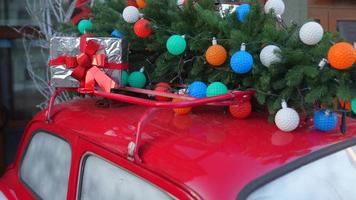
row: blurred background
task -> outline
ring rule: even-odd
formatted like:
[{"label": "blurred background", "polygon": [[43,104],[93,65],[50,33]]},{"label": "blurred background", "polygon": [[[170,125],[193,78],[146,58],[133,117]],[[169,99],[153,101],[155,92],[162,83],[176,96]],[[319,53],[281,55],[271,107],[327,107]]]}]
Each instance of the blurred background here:
[{"label": "blurred background", "polygon": [[[26,0],[0,0],[0,113],[0,126],[1,130],[0,139],[0,171],[13,160],[20,139],[25,126],[29,121],[43,106],[46,99],[36,88],[37,86],[33,81],[31,73],[43,77],[47,77],[47,69],[48,53],[44,47],[46,44],[46,38],[41,34],[39,25],[39,19],[29,14]],[[309,18],[319,22],[328,31],[334,32],[337,31],[345,38],[351,42],[356,42],[356,0],[284,0],[287,8],[283,18],[287,23],[294,21],[300,24]],[[56,0],[68,6],[73,0]],[[32,73],[28,72],[28,65],[32,66]],[[220,3],[229,3],[229,1],[220,1]],[[32,35],[30,39],[25,39],[28,35]]]}]

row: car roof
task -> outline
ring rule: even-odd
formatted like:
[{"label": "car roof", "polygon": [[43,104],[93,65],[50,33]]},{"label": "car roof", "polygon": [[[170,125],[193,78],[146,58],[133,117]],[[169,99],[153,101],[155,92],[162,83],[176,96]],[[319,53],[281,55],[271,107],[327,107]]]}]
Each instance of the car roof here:
[{"label": "car roof", "polygon": [[[301,127],[292,133],[285,133],[278,130],[274,124],[268,122],[268,116],[263,113],[254,112],[248,119],[238,120],[226,113],[224,108],[208,107],[194,108],[190,115],[177,115],[171,110],[161,110],[154,114],[143,128],[142,146],[139,151],[145,167],[176,182],[183,184],[195,191],[205,199],[234,199],[245,185],[268,172],[330,145],[353,138],[356,134],[356,120],[347,120],[348,132],[345,136],[337,130],[329,133],[318,132],[312,128]],[[104,107],[97,105],[107,101],[102,101],[95,98],[86,98],[62,103],[54,107],[53,123],[70,130],[82,137],[113,152],[122,156],[126,156],[128,143],[133,140],[138,121],[147,108],[140,106],[118,103],[112,103]],[[45,110],[36,116],[34,120],[44,120]]]}]

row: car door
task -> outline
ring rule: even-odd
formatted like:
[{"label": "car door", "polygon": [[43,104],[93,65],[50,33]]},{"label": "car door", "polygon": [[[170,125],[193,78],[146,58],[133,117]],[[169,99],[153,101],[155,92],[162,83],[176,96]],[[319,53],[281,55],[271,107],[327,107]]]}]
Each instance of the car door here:
[{"label": "car door", "polygon": [[71,181],[70,180],[72,165],[75,158],[76,136],[69,133],[65,130],[57,127],[42,123],[35,123],[27,130],[22,139],[15,163],[14,167],[8,170],[1,181],[10,193],[8,192],[6,196],[10,199],[43,199],[60,200],[71,199],[70,194],[75,192],[69,190]]}]

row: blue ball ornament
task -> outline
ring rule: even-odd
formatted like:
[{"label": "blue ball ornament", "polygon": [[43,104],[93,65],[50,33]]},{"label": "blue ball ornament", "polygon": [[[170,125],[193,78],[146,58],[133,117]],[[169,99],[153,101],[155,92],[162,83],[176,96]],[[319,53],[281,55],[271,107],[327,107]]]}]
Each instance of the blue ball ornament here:
[{"label": "blue ball ornament", "polygon": [[232,56],[230,61],[231,67],[234,72],[238,74],[243,74],[247,73],[252,69],[253,63],[253,58],[251,54],[245,51],[238,51]]},{"label": "blue ball ornament", "polygon": [[111,34],[112,37],[119,38],[123,38],[124,36],[119,30],[115,29],[114,29]]},{"label": "blue ball ornament", "polygon": [[207,85],[205,83],[198,81],[196,81],[194,82],[188,86],[187,92],[188,90],[188,95],[195,98],[202,98],[206,97],[206,95]]},{"label": "blue ball ornament", "polygon": [[336,113],[329,110],[322,109],[314,114],[314,119],[313,119],[316,130],[317,129],[321,131],[326,132],[330,131],[336,128],[337,124],[337,117]]},{"label": "blue ball ornament", "polygon": [[236,13],[238,21],[242,23],[245,21],[245,18],[250,11],[250,5],[248,4],[244,4],[240,5],[236,10]]}]

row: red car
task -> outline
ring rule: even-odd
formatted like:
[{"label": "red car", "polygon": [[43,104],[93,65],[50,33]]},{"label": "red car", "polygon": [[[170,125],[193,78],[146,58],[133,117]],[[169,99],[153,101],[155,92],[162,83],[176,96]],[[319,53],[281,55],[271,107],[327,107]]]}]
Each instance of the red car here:
[{"label": "red car", "polygon": [[[348,131],[344,136],[337,130],[330,133],[319,132],[312,128],[301,127],[292,133],[281,132],[274,125],[267,122],[267,116],[256,112],[247,120],[238,120],[225,113],[222,107],[197,107],[188,115],[175,115],[171,109],[164,109],[149,113],[151,118],[141,118],[147,110],[144,106],[108,102],[104,104],[96,98],[86,98],[53,106],[51,122],[46,120],[47,113],[43,111],[36,116],[28,126],[21,142],[15,162],[7,170],[5,174],[0,180],[0,199],[48,199],[52,200],[73,199],[97,200],[116,199],[134,200],[185,199],[227,200],[234,199],[260,200],[265,199],[286,199],[291,200],[316,199],[356,199],[356,120],[347,119]],[[137,143],[139,130],[142,136],[140,148],[134,147]]]}]

